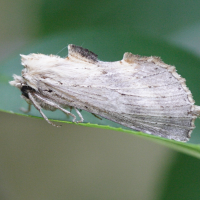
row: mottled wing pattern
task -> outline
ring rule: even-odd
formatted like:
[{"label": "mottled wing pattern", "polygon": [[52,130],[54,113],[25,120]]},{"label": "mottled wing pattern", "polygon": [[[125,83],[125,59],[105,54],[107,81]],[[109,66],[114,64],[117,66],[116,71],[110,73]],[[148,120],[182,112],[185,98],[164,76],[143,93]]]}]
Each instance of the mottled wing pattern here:
[{"label": "mottled wing pattern", "polygon": [[[128,54],[125,54],[124,59],[118,62],[108,63],[99,62],[90,66],[85,68],[83,74],[81,69],[77,68],[70,68],[65,65],[68,76],[66,74],[63,79],[61,78],[57,84],[51,79],[41,79],[43,82],[41,88],[54,88],[59,98],[63,99],[63,106],[68,105],[94,113],[128,127],[136,130],[176,140],[187,141],[191,132],[194,128],[194,119],[197,117],[191,112],[194,102],[190,92],[185,84],[185,80],[177,74],[174,67],[165,64],[157,58],[151,57],[140,57]],[[49,98],[54,98],[54,96],[43,90],[41,93]],[[56,69],[52,74],[58,73]],[[76,77],[72,76],[76,73]]]},{"label": "mottled wing pattern", "polygon": [[23,97],[29,104],[33,104],[49,124],[56,125],[49,121],[42,111],[42,108],[52,110],[59,109],[72,116],[75,122],[76,116],[62,108],[74,107],[82,123],[83,119],[80,113],[77,109],[82,109],[101,116],[130,128],[147,133],[179,141],[187,141],[194,127],[195,118],[200,115],[200,106],[195,106],[190,90],[186,87],[185,80],[176,72],[175,67],[166,64],[156,57],[142,57],[129,53],[125,53],[122,61],[112,62],[102,62],[97,59],[97,55],[90,51],[81,47],[74,45],[68,45],[68,58],[60,58],[59,56],[38,54],[21,55],[24,68],[22,71],[22,77],[14,75],[14,80],[9,83],[20,89]]}]

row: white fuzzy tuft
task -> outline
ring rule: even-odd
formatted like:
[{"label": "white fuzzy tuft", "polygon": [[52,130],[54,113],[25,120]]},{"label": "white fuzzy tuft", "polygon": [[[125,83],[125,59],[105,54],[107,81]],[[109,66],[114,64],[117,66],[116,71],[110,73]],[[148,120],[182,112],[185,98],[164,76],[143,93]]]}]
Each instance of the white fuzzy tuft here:
[{"label": "white fuzzy tuft", "polygon": [[20,89],[21,89],[21,88],[25,82],[24,83],[24,79],[20,76],[16,75],[13,75],[14,80],[9,82],[10,84],[11,85],[16,87]]}]

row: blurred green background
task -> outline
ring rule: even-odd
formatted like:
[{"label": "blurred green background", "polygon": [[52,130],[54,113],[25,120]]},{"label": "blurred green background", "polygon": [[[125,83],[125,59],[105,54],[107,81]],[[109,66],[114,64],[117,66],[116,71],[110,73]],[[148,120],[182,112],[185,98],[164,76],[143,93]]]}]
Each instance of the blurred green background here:
[{"label": "blurred green background", "polygon": [[[75,199],[167,199],[199,199],[200,193],[199,187],[200,181],[200,160],[177,152],[140,137],[113,131],[67,124],[63,124],[62,128],[56,129],[50,126],[43,120],[13,115],[1,112],[0,117],[1,132],[0,137],[0,200],[29,199],[50,199],[54,200]],[[161,56],[165,62],[176,66],[180,74],[187,80],[187,84],[193,94],[196,104],[200,105],[199,82],[198,76],[199,72],[200,38],[200,1],[160,1],[156,0],[128,1],[111,0],[101,1],[37,0],[33,1],[17,0],[1,0],[0,5],[0,61],[4,64],[0,64],[0,77],[7,84],[7,77],[14,73],[21,74],[19,53],[35,53],[56,54],[70,43],[80,45],[93,51],[98,54],[100,59],[111,61],[121,59],[125,51],[148,56],[152,55]],[[190,142],[200,144],[200,129],[199,120],[197,120],[195,129]],[[21,101],[17,89],[11,88],[14,94],[4,106],[12,106],[10,102]],[[2,100],[7,94],[7,90],[2,83],[0,87]],[[68,54],[66,48],[59,55],[64,56]],[[19,99],[14,99],[17,92]],[[7,68],[12,64],[12,68]]]}]

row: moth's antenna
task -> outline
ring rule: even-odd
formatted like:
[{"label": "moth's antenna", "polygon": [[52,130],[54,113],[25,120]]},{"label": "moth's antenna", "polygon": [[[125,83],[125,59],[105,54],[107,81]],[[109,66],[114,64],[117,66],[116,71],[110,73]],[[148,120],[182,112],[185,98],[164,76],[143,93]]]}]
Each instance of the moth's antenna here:
[{"label": "moth's antenna", "polygon": [[68,45],[66,46],[62,49],[55,55],[57,55],[62,52],[62,51],[68,47]]},{"label": "moth's antenna", "polygon": [[85,42],[83,42],[81,46],[82,48]]}]

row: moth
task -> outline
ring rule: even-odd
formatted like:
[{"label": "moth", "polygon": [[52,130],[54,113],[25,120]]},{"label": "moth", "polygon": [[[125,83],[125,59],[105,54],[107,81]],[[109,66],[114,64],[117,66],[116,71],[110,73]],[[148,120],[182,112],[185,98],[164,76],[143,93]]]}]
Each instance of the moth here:
[{"label": "moth", "polygon": [[129,53],[125,53],[122,60],[114,62],[105,62],[98,60],[97,55],[87,49],[71,44],[68,47],[68,55],[65,59],[54,55],[35,54],[21,55],[21,60],[24,67],[22,71],[21,76],[13,75],[14,79],[10,84],[20,89],[23,97],[29,105],[29,111],[31,103],[39,111],[44,119],[50,124],[56,127],[45,115],[42,111],[42,109],[54,111],[58,109],[73,117],[73,122],[76,122],[77,117],[65,108],[74,108],[80,119],[77,122],[83,122],[84,120],[79,110],[85,110],[98,116],[103,117],[135,130],[162,137],[179,141],[188,141],[193,129],[195,128],[194,123],[195,119],[200,115],[200,106],[194,105],[194,101],[191,92],[186,86],[185,81],[176,71],[175,67],[165,64],[159,57],[143,57]]}]

